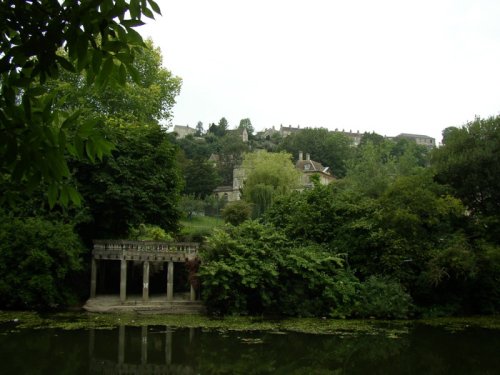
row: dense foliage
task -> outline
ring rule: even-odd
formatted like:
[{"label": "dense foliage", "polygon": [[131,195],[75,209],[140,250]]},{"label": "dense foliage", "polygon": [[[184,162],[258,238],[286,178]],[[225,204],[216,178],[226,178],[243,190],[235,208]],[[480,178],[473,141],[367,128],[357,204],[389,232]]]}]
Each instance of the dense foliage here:
[{"label": "dense foliage", "polygon": [[275,314],[296,316],[367,317],[371,316],[383,318],[406,317],[410,306],[410,298],[397,283],[387,279],[373,278],[363,283],[349,270],[345,269],[343,257],[333,253],[323,246],[302,241],[293,241],[276,228],[251,221],[248,221],[237,227],[232,227],[224,231],[216,231],[210,238],[202,255],[203,262],[199,274],[203,283],[203,297],[210,312],[218,314],[238,313],[251,314]]},{"label": "dense foliage", "polygon": [[[460,129],[446,129],[444,146],[432,153],[433,166],[428,167],[427,150],[405,140],[390,141],[372,135],[355,149],[344,178],[326,186],[315,184],[314,189],[283,194],[274,200],[259,223],[246,222],[238,228],[215,234],[210,238],[201,271],[206,302],[212,310],[221,313],[275,313],[295,315],[318,315],[398,318],[413,315],[442,315],[499,312],[500,252],[496,223],[500,214],[495,210],[494,189],[499,180],[494,149],[499,145],[497,119],[479,120]],[[333,262],[323,269],[325,258]],[[292,257],[301,262],[290,264]]]},{"label": "dense foliage", "polygon": [[[68,71],[84,75],[87,81],[102,89],[109,83],[111,77],[117,77],[116,83],[124,85],[129,74],[137,81],[142,73],[134,65],[134,58],[145,46],[141,36],[134,28],[143,24],[141,17],[155,18],[153,12],[160,13],[159,7],[153,0],[143,1],[86,0],[78,1],[35,1],[13,0],[0,2],[0,22],[2,26],[0,33],[0,128],[2,135],[0,139],[0,177],[29,190],[44,182],[51,206],[57,201],[64,206],[69,200],[78,203],[81,199],[69,181],[71,174],[67,164],[68,154],[82,160],[100,158],[111,150],[111,145],[97,132],[99,118],[80,117],[79,111],[62,109],[58,92],[44,85],[48,79],[57,77],[61,72]],[[75,126],[84,124],[85,134],[72,131]]]},{"label": "dense foliage", "polygon": [[78,294],[72,287],[77,276],[81,274],[82,268],[81,256],[83,255],[84,249],[71,225],[58,222],[54,222],[41,218],[14,218],[0,210],[0,306],[10,308],[32,308],[42,309],[59,307],[78,302]]}]

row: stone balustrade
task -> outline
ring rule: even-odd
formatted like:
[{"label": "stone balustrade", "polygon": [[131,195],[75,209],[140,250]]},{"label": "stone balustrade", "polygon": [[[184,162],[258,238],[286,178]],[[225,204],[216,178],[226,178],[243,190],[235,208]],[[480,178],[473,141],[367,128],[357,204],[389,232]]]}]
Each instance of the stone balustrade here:
[{"label": "stone balustrade", "polygon": [[116,259],[139,260],[174,261],[181,262],[196,257],[198,253],[199,244],[191,242],[172,242],[150,241],[113,240],[112,240],[94,240],[93,256],[97,259]]}]

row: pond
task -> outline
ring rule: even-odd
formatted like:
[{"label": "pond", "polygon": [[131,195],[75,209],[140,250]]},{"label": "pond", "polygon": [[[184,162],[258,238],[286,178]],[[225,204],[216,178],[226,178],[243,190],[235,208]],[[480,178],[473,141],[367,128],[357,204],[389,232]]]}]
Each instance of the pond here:
[{"label": "pond", "polygon": [[2,374],[234,374],[476,374],[500,374],[500,330],[472,327],[454,331],[443,327],[414,323],[376,330],[355,332],[342,330],[336,333],[318,334],[287,332],[277,330],[255,331],[237,331],[201,328],[181,328],[161,325],[125,326],[103,329],[20,328],[16,323],[8,322],[0,325],[0,369]]}]

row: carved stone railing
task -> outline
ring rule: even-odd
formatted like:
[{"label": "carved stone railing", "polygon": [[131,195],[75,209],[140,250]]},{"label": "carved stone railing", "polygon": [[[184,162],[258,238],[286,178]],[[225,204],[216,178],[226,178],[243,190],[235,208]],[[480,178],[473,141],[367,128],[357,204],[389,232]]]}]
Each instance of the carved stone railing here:
[{"label": "carved stone railing", "polygon": [[150,241],[113,240],[112,240],[94,240],[93,256],[97,259],[116,259],[139,260],[166,261],[175,261],[179,262],[194,258],[198,255],[199,243],[189,242],[172,242]]}]

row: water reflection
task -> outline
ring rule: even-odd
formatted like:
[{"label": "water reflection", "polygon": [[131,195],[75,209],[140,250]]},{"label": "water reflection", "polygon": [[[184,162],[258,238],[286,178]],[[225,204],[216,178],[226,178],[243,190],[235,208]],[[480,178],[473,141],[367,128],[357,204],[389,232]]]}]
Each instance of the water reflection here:
[{"label": "water reflection", "polygon": [[85,330],[69,331],[49,329],[35,330],[19,330],[12,326],[0,326],[0,374],[209,374],[385,374],[468,374],[498,374],[500,367],[500,331],[480,329],[474,329],[453,333],[441,329],[417,325],[407,331],[395,334],[359,335],[319,335],[273,332],[229,332],[205,331],[198,329],[175,329],[166,326],[128,327],[123,326],[110,330]]},{"label": "water reflection", "polygon": [[[189,358],[184,354],[189,353],[195,334],[195,329],[191,328],[177,333],[176,340],[178,358],[174,364],[172,360],[174,350],[173,329],[169,327],[152,327],[144,326],[139,328],[135,327],[126,327],[122,325],[116,330],[110,332],[101,330],[89,329],[89,348],[90,364],[89,373],[94,374],[157,374],[188,375],[197,373],[189,363]],[[116,347],[112,346],[112,335],[115,335]]]}]

